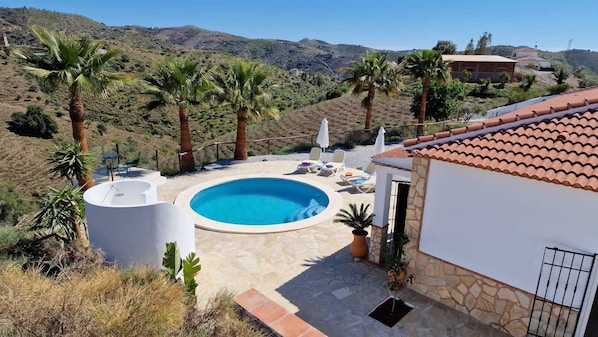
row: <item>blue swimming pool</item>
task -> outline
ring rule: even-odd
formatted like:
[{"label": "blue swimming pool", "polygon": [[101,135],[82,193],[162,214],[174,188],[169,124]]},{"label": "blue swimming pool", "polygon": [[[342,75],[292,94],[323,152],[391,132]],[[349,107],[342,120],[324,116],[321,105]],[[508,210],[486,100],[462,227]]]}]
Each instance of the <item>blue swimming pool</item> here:
[{"label": "blue swimming pool", "polygon": [[325,192],[313,186],[299,181],[277,178],[244,178],[226,182],[207,188],[196,193],[190,200],[190,206],[193,211],[206,218],[224,223],[256,226],[280,224],[303,220],[314,216],[324,211],[329,203],[329,198]]}]

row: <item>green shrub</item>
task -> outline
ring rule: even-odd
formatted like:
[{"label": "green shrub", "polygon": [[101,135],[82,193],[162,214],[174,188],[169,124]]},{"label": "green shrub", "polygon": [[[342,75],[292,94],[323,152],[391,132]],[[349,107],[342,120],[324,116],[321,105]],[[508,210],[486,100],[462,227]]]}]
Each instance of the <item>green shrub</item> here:
[{"label": "green shrub", "polygon": [[530,89],[526,90],[520,86],[513,86],[510,91],[508,98],[508,103],[510,104],[525,101],[534,98],[539,97],[543,95],[543,91],[540,89]]},{"label": "green shrub", "polygon": [[283,152],[286,153],[306,152],[309,152],[313,146],[309,143],[302,142],[302,143],[297,144],[292,146],[289,150],[288,152],[283,149]]},{"label": "green shrub", "polygon": [[23,215],[33,211],[35,208],[35,204],[31,201],[23,199],[20,196],[16,191],[13,184],[6,182],[0,182],[0,224],[12,225],[16,225],[19,218]]},{"label": "green shrub", "polygon": [[161,167],[160,170],[161,175],[164,176],[175,176],[180,173],[179,168],[167,167]]},{"label": "green shrub", "polygon": [[19,113],[13,113],[11,116],[11,122],[10,122],[12,131],[24,135],[45,138],[52,138],[54,134],[58,132],[58,126],[51,116],[43,112],[42,108],[38,106],[28,106],[25,114]]},{"label": "green shrub", "polygon": [[563,83],[551,86],[547,88],[548,92],[552,95],[560,94],[561,93],[565,92],[570,89],[570,85],[567,83],[563,82]]},{"label": "green shrub", "polygon": [[5,253],[14,250],[13,248],[24,238],[24,233],[16,227],[12,226],[6,226],[0,225],[0,253]]},{"label": "green shrub", "polygon": [[107,128],[105,124],[101,123],[100,122],[97,126],[98,133],[101,135],[104,135],[105,131],[106,133]]}]

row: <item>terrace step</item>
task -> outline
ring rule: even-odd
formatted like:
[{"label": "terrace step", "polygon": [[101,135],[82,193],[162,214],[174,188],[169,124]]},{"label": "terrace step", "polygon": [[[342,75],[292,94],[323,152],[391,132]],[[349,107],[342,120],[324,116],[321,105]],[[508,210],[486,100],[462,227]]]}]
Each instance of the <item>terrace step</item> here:
[{"label": "terrace step", "polygon": [[253,288],[235,296],[235,300],[247,313],[263,323],[267,327],[280,336],[287,337],[326,337],[326,335],[284,308],[271,300]]}]

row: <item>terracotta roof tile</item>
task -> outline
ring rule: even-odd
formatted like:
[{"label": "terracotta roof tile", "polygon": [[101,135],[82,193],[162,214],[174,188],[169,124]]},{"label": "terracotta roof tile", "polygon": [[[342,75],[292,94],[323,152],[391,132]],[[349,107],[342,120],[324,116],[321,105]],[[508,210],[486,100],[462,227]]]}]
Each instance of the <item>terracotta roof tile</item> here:
[{"label": "terracotta roof tile", "polygon": [[[431,158],[472,166],[575,187],[598,191],[598,115],[593,106],[582,112],[568,110],[598,103],[598,86],[569,92],[480,123],[435,134],[403,141],[405,149],[401,148],[375,155],[381,158],[404,158],[417,154]],[[538,116],[545,119],[538,122]]]},{"label": "terracotta roof tile", "polygon": [[464,127],[460,128],[452,129],[451,132],[454,136],[455,135],[461,134],[467,132],[467,129]]},{"label": "terracotta roof tile", "polygon": [[474,124],[466,127],[467,132],[470,132],[479,130],[483,129],[483,125],[481,124]]},{"label": "terracotta roof tile", "polygon": [[[411,150],[414,154],[439,160],[457,163],[529,178],[598,192],[598,111],[588,110],[556,117],[546,116],[545,120],[525,125],[517,125],[511,128],[463,139],[453,140],[443,143],[435,143],[423,148]],[[502,120],[511,120],[516,114]]]},{"label": "terracotta roof tile", "polygon": [[449,137],[451,134],[451,132],[449,131],[442,131],[444,132],[439,132],[434,134],[435,138],[438,139]]},{"label": "terracotta roof tile", "polygon": [[406,148],[407,147],[414,145],[418,143],[418,139],[416,138],[412,139],[409,139],[404,141],[403,144]]},{"label": "terracotta roof tile", "polygon": [[372,156],[372,158],[382,158],[380,157],[387,158],[403,158],[410,157],[412,156],[410,152],[405,150],[405,148],[401,147],[397,147],[397,148],[381,153]]}]

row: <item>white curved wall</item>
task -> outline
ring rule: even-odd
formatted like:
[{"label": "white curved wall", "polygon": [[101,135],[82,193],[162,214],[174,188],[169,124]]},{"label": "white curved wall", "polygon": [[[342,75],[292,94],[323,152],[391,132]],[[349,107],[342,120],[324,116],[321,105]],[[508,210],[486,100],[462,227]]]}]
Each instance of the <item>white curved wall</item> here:
[{"label": "white curved wall", "polygon": [[142,205],[157,202],[157,189],[153,184],[147,181],[139,180],[122,180],[124,181],[119,181],[100,184],[95,186],[91,190],[86,191],[85,196],[86,201],[94,204],[109,205],[117,206],[118,205]]},{"label": "white curved wall", "polygon": [[149,264],[157,268],[161,268],[163,255],[165,251],[166,243],[176,241],[183,258],[195,250],[195,236],[194,225],[190,216],[176,206],[165,202],[157,202],[157,189],[151,182],[128,180],[101,184],[93,187],[86,191],[84,196],[88,228],[91,245],[104,251],[106,260],[112,262],[117,262],[119,266],[124,267],[139,264]]},{"label": "white curved wall", "polygon": [[591,253],[598,252],[598,193],[439,161],[432,160],[430,165],[420,243],[420,251],[535,294],[543,254],[545,246]]}]

